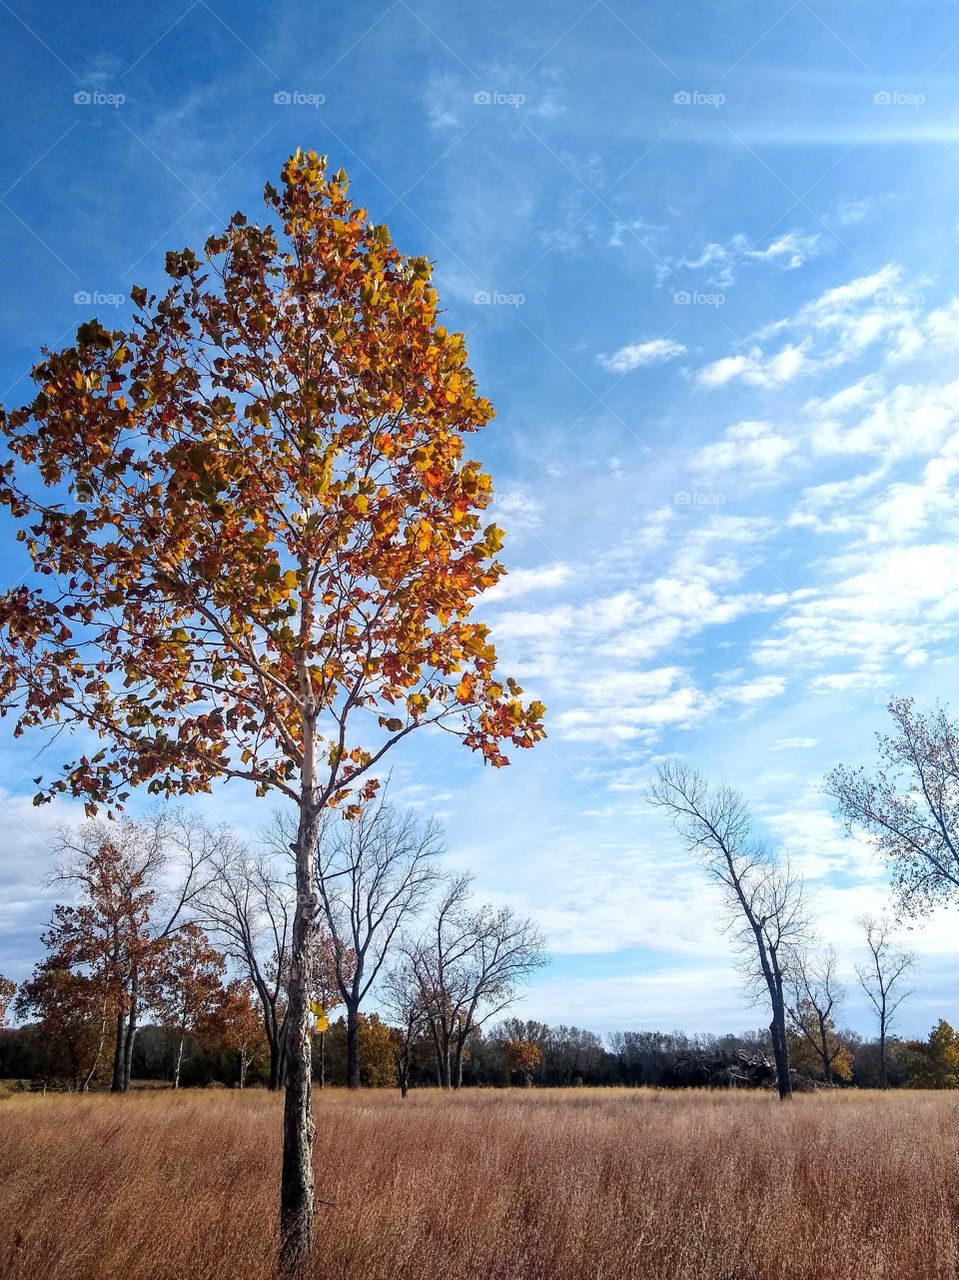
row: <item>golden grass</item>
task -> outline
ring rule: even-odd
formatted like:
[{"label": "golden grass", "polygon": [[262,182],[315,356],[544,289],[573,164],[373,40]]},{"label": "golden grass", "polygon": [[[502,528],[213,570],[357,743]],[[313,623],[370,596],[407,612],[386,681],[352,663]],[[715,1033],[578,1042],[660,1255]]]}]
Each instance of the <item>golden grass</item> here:
[{"label": "golden grass", "polygon": [[[316,1276],[329,1280],[760,1280],[942,1280],[959,1275],[959,1098],[943,1094],[846,1094],[801,1096],[785,1107],[766,1095],[615,1091],[511,1091],[447,1095],[416,1091],[405,1103],[390,1092],[317,1095],[318,1194],[334,1204],[320,1207]],[[265,1280],[273,1273],[279,1146],[279,1099],[259,1092],[142,1094],[130,1097],[26,1096],[0,1101],[0,1277],[32,1280]]]}]

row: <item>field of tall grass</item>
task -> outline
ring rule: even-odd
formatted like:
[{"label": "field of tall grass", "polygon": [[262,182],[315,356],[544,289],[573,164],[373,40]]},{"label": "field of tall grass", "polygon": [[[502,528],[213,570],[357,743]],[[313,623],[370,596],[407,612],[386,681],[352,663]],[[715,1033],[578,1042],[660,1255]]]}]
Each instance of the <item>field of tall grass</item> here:
[{"label": "field of tall grass", "polygon": [[[325,1091],[316,1098],[320,1231],[314,1274],[327,1280],[781,1280],[942,1280],[959,1275],[959,1098],[943,1094],[844,1094],[799,1096],[789,1106],[756,1094],[514,1090],[447,1095],[416,1091],[404,1102],[393,1093]],[[30,1280],[268,1280],[274,1259],[280,1127],[280,1099],[263,1092],[188,1092],[110,1096],[29,1095],[0,1100],[0,1277]]]}]

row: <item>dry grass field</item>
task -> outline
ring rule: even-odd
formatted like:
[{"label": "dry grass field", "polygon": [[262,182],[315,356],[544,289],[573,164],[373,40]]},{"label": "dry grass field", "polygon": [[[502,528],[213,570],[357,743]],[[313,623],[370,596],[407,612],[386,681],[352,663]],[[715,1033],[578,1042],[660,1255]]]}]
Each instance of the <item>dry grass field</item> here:
[{"label": "dry grass field", "polygon": [[[392,1092],[326,1093],[317,1097],[319,1194],[332,1203],[321,1207],[316,1275],[327,1280],[721,1280],[945,1280],[959,1275],[959,1098],[942,1094],[802,1096],[782,1107],[772,1097],[742,1094],[516,1090],[448,1096],[417,1092],[404,1103]],[[263,1092],[146,1093],[129,1097],[23,1096],[0,1101],[0,1276],[13,1280],[264,1280],[272,1274],[279,1151],[279,1100]]]}]

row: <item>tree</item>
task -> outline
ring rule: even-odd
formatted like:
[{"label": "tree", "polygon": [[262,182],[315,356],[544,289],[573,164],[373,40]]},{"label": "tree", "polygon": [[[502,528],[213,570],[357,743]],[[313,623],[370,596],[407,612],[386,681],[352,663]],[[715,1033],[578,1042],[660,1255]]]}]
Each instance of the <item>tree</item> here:
[{"label": "tree", "polygon": [[415,1045],[429,1023],[428,1010],[415,968],[404,960],[392,968],[386,976],[385,989],[386,1002],[392,1015],[399,1025],[394,1031],[394,1054],[397,1078],[402,1097],[407,1098]]},{"label": "tree", "polygon": [[0,975],[0,1027],[5,1027],[7,1023],[9,1005],[15,994],[17,989],[16,984],[2,975]]},{"label": "tree", "polygon": [[187,1032],[196,1032],[204,1015],[222,991],[222,979],[225,969],[225,957],[213,948],[203,931],[196,923],[190,922],[172,935],[162,953],[148,991],[148,1001],[159,1014],[163,1025],[172,1028],[176,1035],[176,1052],[173,1076],[173,1088],[178,1090]]},{"label": "tree", "polygon": [[959,901],[959,727],[950,719],[947,709],[938,706],[928,715],[917,710],[913,698],[895,698],[887,706],[896,727],[892,736],[877,734],[879,766],[873,773],[839,766],[828,775],[825,784],[849,830],[863,830],[890,864],[901,909],[910,916],[923,916],[939,904]]},{"label": "tree", "polygon": [[472,876],[466,875],[453,878],[436,906],[434,918],[422,939],[408,950],[408,958],[422,995],[436,1052],[439,1081],[444,1088],[458,1088],[462,1085],[463,1063],[470,1038],[491,1018],[502,1012],[514,1000],[516,986],[546,962],[543,936],[530,920],[518,916],[510,907],[495,908],[488,903],[476,908],[470,901]]},{"label": "tree", "polygon": [[[361,1014],[358,1020],[358,1031],[360,1042],[361,1086],[366,1087],[394,1087],[398,1084],[395,1056],[394,1029],[376,1014]],[[328,1068],[332,1078],[341,1083],[346,1084],[348,1063],[347,1048],[347,1022],[345,1017],[340,1017],[330,1027],[328,1042]]]},{"label": "tree", "polygon": [[835,1017],[845,998],[845,990],[838,977],[835,951],[831,948],[817,956],[798,952],[794,957],[790,987],[791,1002],[787,1011],[791,1031],[811,1047],[815,1054],[825,1082],[832,1085],[835,1074],[848,1081],[852,1073],[852,1059],[836,1028]]},{"label": "tree", "polygon": [[490,478],[464,454],[464,436],[487,425],[493,409],[477,392],[461,337],[442,327],[428,261],[404,256],[349,198],[347,179],[314,153],[297,152],[283,167],[280,191],[267,184],[264,197],[283,232],[234,215],[224,233],[207,239],[204,262],[190,248],[166,255],[171,286],[161,298],[134,286],[135,319],[128,332],[108,331],[95,318],[79,327],[75,346],[44,353],[32,373],[40,389],[31,403],[0,416],[8,450],[0,493],[29,555],[34,577],[0,598],[0,700],[16,716],[15,733],[59,722],[90,730],[99,741],[39,792],[41,799],[66,791],[93,806],[122,804],[135,786],[163,795],[202,793],[228,777],[286,797],[298,815],[294,854],[297,898],[291,940],[281,1201],[281,1267],[288,1275],[305,1271],[313,1224],[310,973],[317,900],[313,858],[322,817],[331,806],[373,791],[372,772],[386,753],[419,727],[441,724],[494,765],[508,764],[503,743],[529,748],[543,735],[541,704],[523,705],[517,684],[499,679],[487,628],[469,619],[475,598],[500,578],[501,531],[479,519],[491,496]]},{"label": "tree", "polygon": [[255,989],[247,982],[237,979],[220,989],[204,1007],[198,1016],[195,1030],[199,1039],[210,1047],[235,1054],[237,1059],[237,1085],[241,1090],[245,1087],[248,1070],[261,1054],[268,1051],[261,1013],[258,1009]]},{"label": "tree", "polygon": [[312,987],[316,1003],[315,1012],[317,1017],[316,1032],[320,1045],[319,1081],[321,1089],[326,1086],[326,1038],[329,1028],[329,1016],[342,1002],[340,979],[341,973],[347,983],[351,983],[350,964],[350,949],[338,954],[332,935],[326,931],[320,933],[315,953],[315,970]]},{"label": "tree", "polygon": [[[74,950],[79,949],[81,962],[107,964],[112,985],[116,1023],[112,1091],[124,1092],[129,1088],[135,1040],[145,991],[156,984],[157,966],[172,937],[186,922],[186,914],[204,885],[204,873],[214,853],[205,829],[191,816],[156,811],[149,819],[106,824],[90,820],[74,830],[63,828],[57,834],[55,848],[59,861],[55,879],[79,889],[86,910],[71,915],[66,909],[59,917],[60,948],[68,946],[68,920],[72,920]],[[75,932],[87,930],[85,940]]]},{"label": "tree", "polygon": [[532,1041],[509,1039],[504,1046],[504,1055],[508,1070],[512,1073],[521,1073],[526,1087],[531,1087],[533,1075],[541,1064],[543,1055],[540,1046]]},{"label": "tree", "polygon": [[287,1053],[286,1027],[290,937],[296,891],[278,871],[273,860],[265,856],[252,856],[237,841],[224,838],[220,843],[214,874],[198,905],[199,916],[221,944],[229,958],[241,967],[245,978],[256,991],[270,1055],[269,1089],[278,1090],[284,1082]]},{"label": "tree", "polygon": [[768,998],[771,1016],[770,1030],[780,1099],[791,1097],[785,997],[791,957],[806,939],[807,928],[802,899],[802,885],[787,865],[779,865],[766,844],[754,837],[751,819],[742,796],[724,785],[712,789],[701,775],[676,761],[662,763],[646,794],[650,803],[667,811],[690,850],[702,858],[708,873],[721,886],[729,913],[729,923],[744,959],[744,974],[751,990]]},{"label": "tree", "polygon": [[921,1089],[959,1089],[959,1036],[946,1021],[940,1020],[925,1042],[909,1042],[906,1046],[906,1087]]},{"label": "tree", "polygon": [[857,980],[874,1008],[879,1022],[879,1084],[881,1089],[888,1088],[888,1063],[887,1042],[896,1012],[901,1004],[912,993],[902,986],[903,980],[916,961],[914,954],[898,947],[893,940],[893,925],[887,918],[878,919],[866,914],[858,922],[864,934],[869,956],[867,963],[856,966]]},{"label": "tree", "polygon": [[439,876],[434,863],[441,850],[441,830],[435,822],[419,823],[411,810],[402,813],[386,803],[384,796],[366,805],[352,822],[327,822],[317,849],[317,876],[322,912],[329,931],[338,991],[347,1011],[348,1088],[359,1088],[360,1074],[358,1019],[361,1006],[379,976],[400,927],[420,911]]},{"label": "tree", "polygon": [[68,1075],[77,1089],[86,1093],[95,1077],[103,1054],[110,1011],[110,989],[101,969],[92,973],[78,972],[54,956],[38,964],[32,977],[19,988],[15,1004],[18,1015],[22,1018],[35,1017],[48,1047],[53,1052],[44,1055],[47,1059],[47,1074]]}]

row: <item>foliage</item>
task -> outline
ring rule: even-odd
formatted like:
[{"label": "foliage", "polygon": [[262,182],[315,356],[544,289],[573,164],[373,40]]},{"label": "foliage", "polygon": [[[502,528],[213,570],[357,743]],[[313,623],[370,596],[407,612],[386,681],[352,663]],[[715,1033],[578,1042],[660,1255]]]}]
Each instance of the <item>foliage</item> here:
[{"label": "foliage", "polygon": [[[15,732],[57,721],[85,725],[102,741],[38,794],[69,791],[91,805],[122,802],[138,784],[162,794],[206,791],[217,777],[237,777],[301,800],[297,780],[319,718],[334,727],[322,741],[318,806],[342,799],[390,747],[419,726],[442,722],[494,765],[506,764],[502,741],[530,747],[542,734],[542,706],[521,703],[515,681],[500,682],[486,626],[468,620],[475,597],[500,579],[502,531],[479,520],[491,497],[490,477],[464,455],[463,437],[488,423],[493,409],[477,392],[461,337],[441,327],[427,260],[401,257],[384,228],[351,203],[345,174],[328,175],[324,159],[299,152],[283,167],[281,191],[267,185],[265,197],[285,236],[235,213],[225,233],[208,238],[204,262],[189,248],[166,256],[172,284],[163,297],[132,289],[137,315],[129,332],[107,331],[96,319],[79,327],[75,346],[45,354],[32,373],[40,389],[31,402],[0,417],[11,460],[3,466],[0,495],[28,552],[35,575],[0,598],[0,696],[16,717]],[[351,713],[365,711],[363,741],[350,735]]]},{"label": "foliage", "polygon": [[[395,1087],[397,1083],[394,1034],[390,1026],[376,1014],[367,1015],[360,1013],[357,1018],[359,1045],[360,1076],[361,1084],[366,1087]],[[332,1023],[326,1035],[326,1059],[328,1076],[334,1083],[347,1084],[347,1034],[346,1019],[341,1017]]]},{"label": "foliage", "polygon": [[249,1067],[268,1054],[268,1045],[261,1013],[258,1009],[255,990],[249,982],[237,979],[220,988],[209,1002],[205,1003],[197,1018],[195,1029],[197,1035],[203,1045],[235,1054],[238,1065],[238,1084],[243,1088]]},{"label": "foliage", "polygon": [[904,1048],[906,1067],[906,1087],[918,1089],[959,1089],[959,1035],[946,1020],[940,1020],[925,1042],[909,1041]]},{"label": "foliage", "polygon": [[42,1036],[36,1064],[44,1078],[67,1077],[79,1088],[86,1087],[96,1072],[103,1052],[106,1024],[112,1012],[110,987],[101,973],[93,975],[75,971],[52,956],[38,965],[32,976],[19,988],[15,1008],[20,1019],[35,1019]]},{"label": "foliage", "polygon": [[870,836],[879,852],[888,860],[902,909],[913,915],[925,915],[938,904],[959,899],[959,728],[945,707],[938,706],[929,714],[919,711],[911,698],[895,698],[887,706],[895,727],[892,735],[877,735],[879,766],[872,772],[840,766],[828,775],[827,785],[849,830],[861,829]]},{"label": "foliage", "polygon": [[509,1039],[504,1046],[504,1056],[508,1070],[522,1075],[524,1082],[528,1087],[532,1084],[533,1074],[541,1064],[543,1055],[540,1047],[536,1043],[525,1040]]}]

